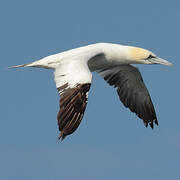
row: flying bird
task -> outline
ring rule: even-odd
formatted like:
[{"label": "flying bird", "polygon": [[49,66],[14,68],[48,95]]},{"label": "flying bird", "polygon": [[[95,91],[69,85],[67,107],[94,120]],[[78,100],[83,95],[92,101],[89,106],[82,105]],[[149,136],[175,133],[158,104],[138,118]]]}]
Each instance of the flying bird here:
[{"label": "flying bird", "polygon": [[9,67],[9,68],[28,67],[34,67],[45,68],[54,70],[54,78],[60,97],[59,105],[60,109],[57,116],[59,130],[60,132],[59,139],[63,140],[68,135],[72,134],[78,127],[83,117],[86,107],[88,99],[88,93],[90,89],[92,81],[92,72],[96,72],[110,85],[117,89],[118,96],[122,103],[133,112],[141,119],[142,119],[146,128],[149,124],[153,130],[154,124],[158,125],[156,114],[151,98],[138,69],[130,64],[160,64],[170,66],[173,64],[159,57],[152,52],[148,50],[141,48],[109,43],[97,43],[69,50],[56,54],[45,57],[37,61],[31,63]]}]

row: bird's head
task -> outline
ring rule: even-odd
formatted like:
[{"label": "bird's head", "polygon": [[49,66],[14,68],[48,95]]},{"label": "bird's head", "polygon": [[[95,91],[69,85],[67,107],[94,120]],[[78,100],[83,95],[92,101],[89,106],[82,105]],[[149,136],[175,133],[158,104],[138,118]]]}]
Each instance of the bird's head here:
[{"label": "bird's head", "polygon": [[142,48],[134,47],[130,47],[128,48],[129,50],[129,59],[131,59],[132,60],[134,64],[160,64],[170,66],[174,65],[173,64],[159,57],[150,51]]}]

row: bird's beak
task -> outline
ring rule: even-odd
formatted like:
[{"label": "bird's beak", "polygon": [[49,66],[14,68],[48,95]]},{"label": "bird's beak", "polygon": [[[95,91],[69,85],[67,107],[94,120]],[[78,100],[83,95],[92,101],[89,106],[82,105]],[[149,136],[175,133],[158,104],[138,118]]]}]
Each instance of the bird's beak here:
[{"label": "bird's beak", "polygon": [[161,58],[157,57],[155,58],[153,58],[149,60],[152,64],[160,64],[168,66],[172,66],[174,65],[170,62]]}]

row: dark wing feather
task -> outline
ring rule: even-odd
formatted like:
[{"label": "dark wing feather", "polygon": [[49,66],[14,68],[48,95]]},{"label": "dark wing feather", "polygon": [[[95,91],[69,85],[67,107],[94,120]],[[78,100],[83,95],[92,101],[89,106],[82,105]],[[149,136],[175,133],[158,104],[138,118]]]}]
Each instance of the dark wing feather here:
[{"label": "dark wing feather", "polygon": [[79,84],[74,88],[68,88],[68,84],[66,84],[58,88],[58,90],[60,93],[60,109],[57,116],[58,123],[59,129],[61,132],[59,136],[59,139],[63,140],[66,136],[73,133],[78,127],[83,117],[85,109],[87,104],[88,97],[88,93],[91,84],[87,83],[88,84]]},{"label": "dark wing feather", "polygon": [[117,87],[117,92],[119,96],[120,99],[124,105],[124,106],[129,108],[132,112],[136,113],[138,117],[142,119],[146,127],[147,127],[149,123],[152,129],[154,126],[154,122],[157,126],[159,124],[158,123],[154,107],[152,103],[152,101],[148,91],[144,83],[141,75],[138,69],[133,66],[129,65],[124,65],[120,66],[108,69],[103,69],[97,72],[112,86]]}]

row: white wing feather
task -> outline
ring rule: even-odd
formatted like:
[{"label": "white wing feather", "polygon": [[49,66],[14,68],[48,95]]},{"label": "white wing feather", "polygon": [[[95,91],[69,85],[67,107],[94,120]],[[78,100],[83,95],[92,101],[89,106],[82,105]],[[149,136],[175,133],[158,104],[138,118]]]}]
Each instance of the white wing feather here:
[{"label": "white wing feather", "polygon": [[79,58],[75,57],[77,58],[69,60],[67,59],[59,63],[58,67],[56,67],[54,74],[55,77],[54,78],[56,85],[57,89],[58,88],[66,84],[68,84],[69,89],[70,88],[73,88],[77,86],[75,85],[82,84],[91,83],[92,78],[92,74],[89,69],[87,63],[88,62],[82,59],[84,58],[77,57]]}]

